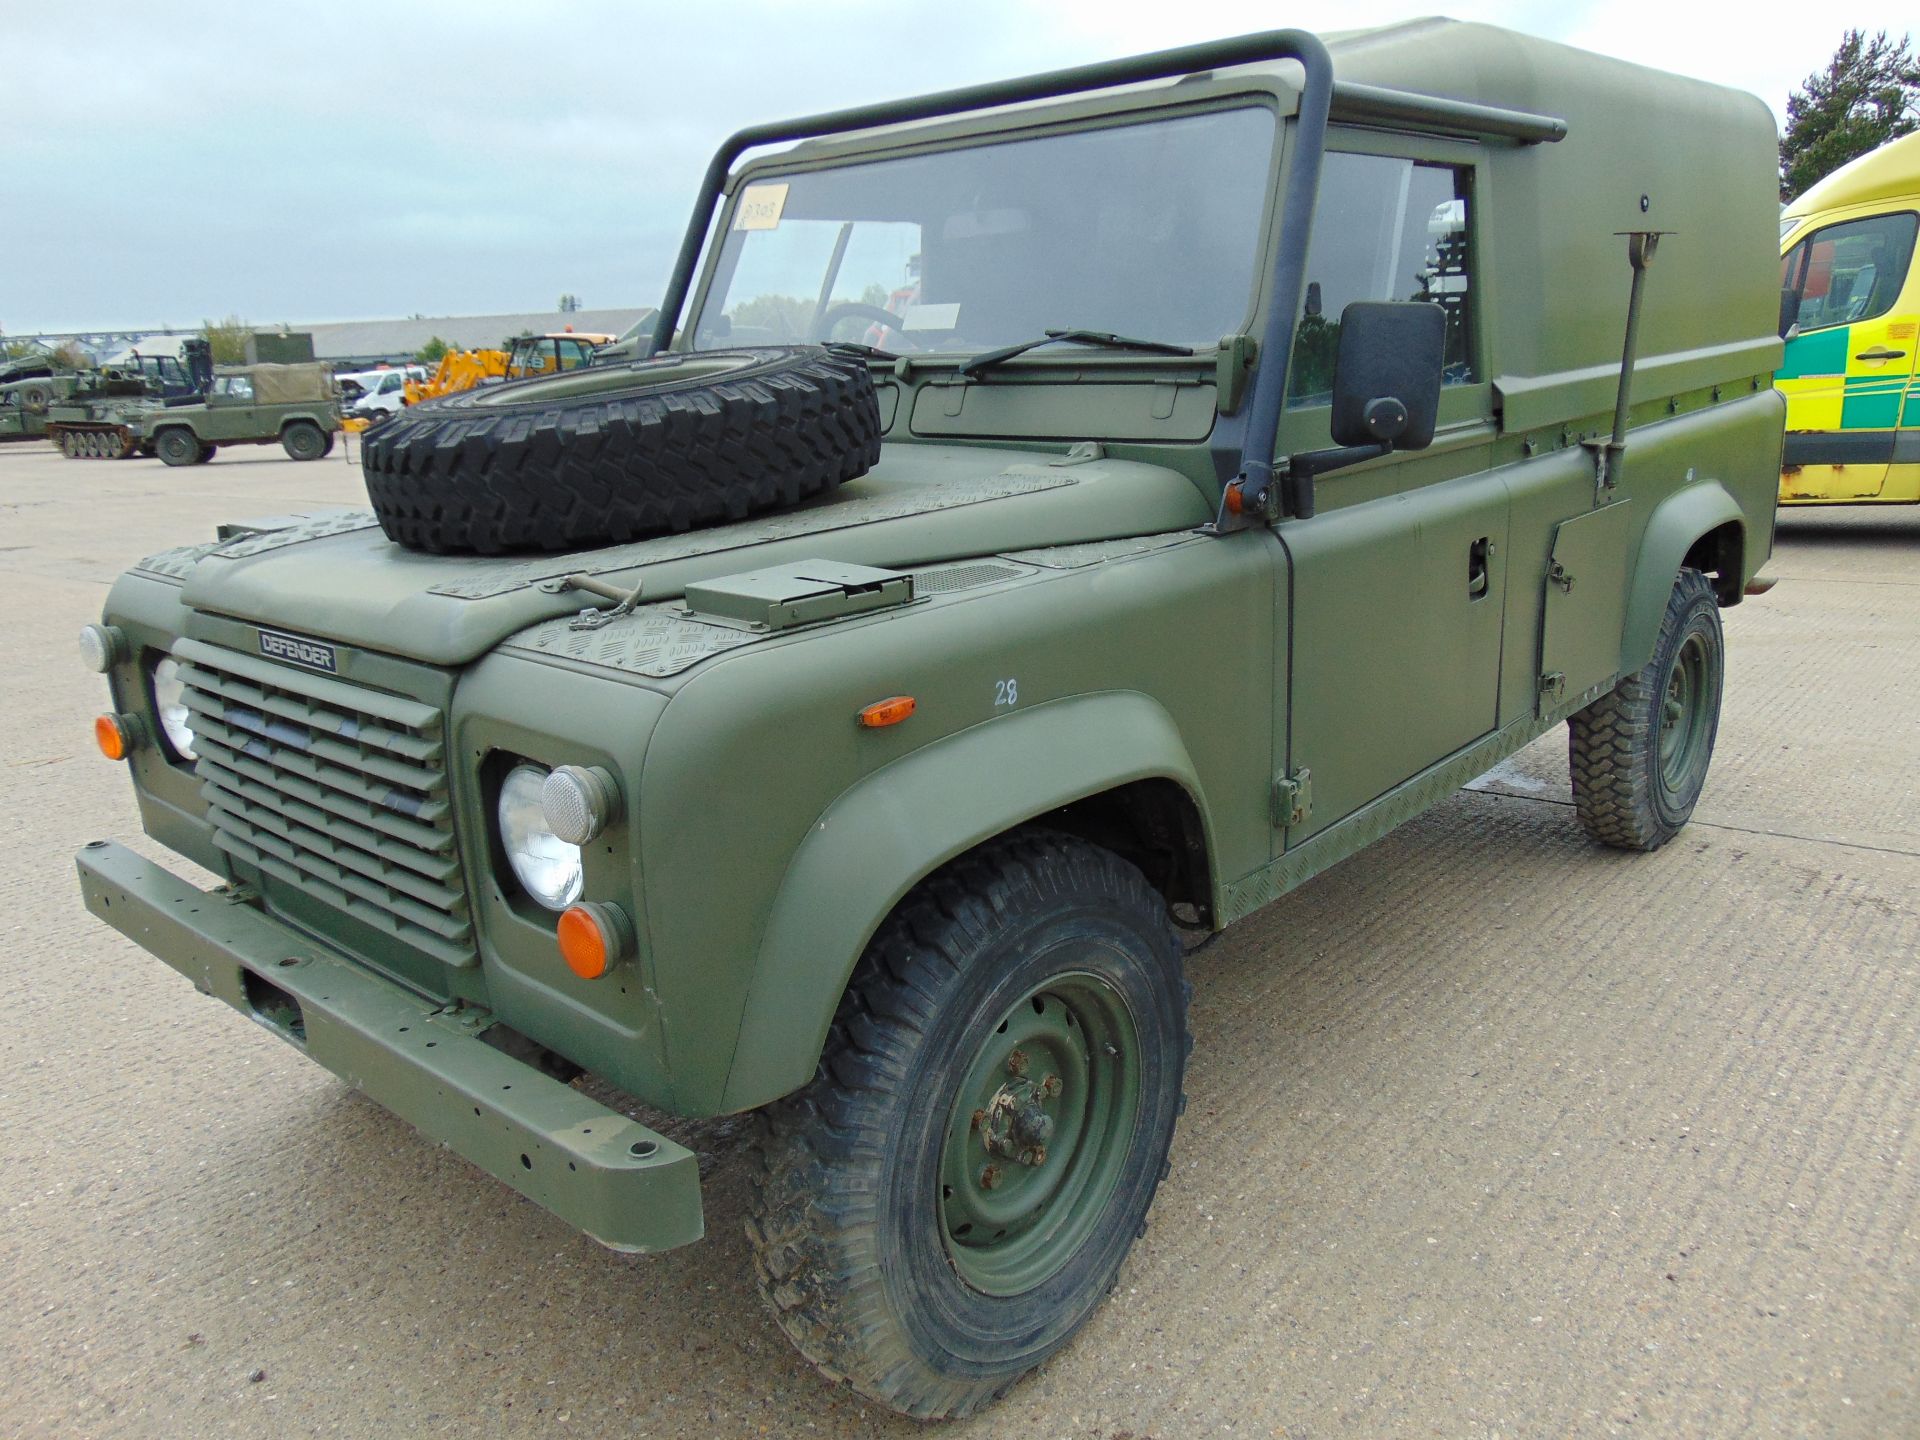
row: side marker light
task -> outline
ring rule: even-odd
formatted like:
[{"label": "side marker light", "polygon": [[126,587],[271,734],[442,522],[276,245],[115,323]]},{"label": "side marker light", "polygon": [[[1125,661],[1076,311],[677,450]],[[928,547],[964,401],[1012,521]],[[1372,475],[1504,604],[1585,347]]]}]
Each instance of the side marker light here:
[{"label": "side marker light", "polygon": [[118,627],[90,624],[81,629],[78,640],[78,647],[84,666],[95,673],[106,673],[113,665],[126,658],[128,647],[125,635]]},{"label": "side marker light", "polygon": [[912,696],[896,696],[869,705],[860,710],[857,717],[860,725],[866,728],[881,728],[897,724],[911,717],[917,709],[917,701]]}]

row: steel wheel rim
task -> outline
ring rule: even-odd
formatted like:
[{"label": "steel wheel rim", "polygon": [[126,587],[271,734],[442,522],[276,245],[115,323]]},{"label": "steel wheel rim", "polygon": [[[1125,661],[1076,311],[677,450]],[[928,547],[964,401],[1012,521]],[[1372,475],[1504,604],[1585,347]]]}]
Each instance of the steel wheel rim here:
[{"label": "steel wheel rim", "polygon": [[1669,672],[1667,684],[1662,695],[1657,757],[1661,782],[1670,793],[1682,792],[1702,750],[1710,710],[1705,701],[1710,681],[1711,664],[1704,638],[1697,633],[1686,636]]},{"label": "steel wheel rim", "polygon": [[[948,1258],[962,1281],[987,1295],[1012,1296],[1034,1289],[1060,1271],[1096,1229],[1118,1185],[1140,1108],[1141,1086],[1139,1031],[1123,998],[1107,981],[1088,972],[1057,974],[1021,996],[987,1032],[955,1096],[940,1157],[939,1225]],[[1052,1127],[1036,1147],[1032,1121],[1038,1111]]]}]

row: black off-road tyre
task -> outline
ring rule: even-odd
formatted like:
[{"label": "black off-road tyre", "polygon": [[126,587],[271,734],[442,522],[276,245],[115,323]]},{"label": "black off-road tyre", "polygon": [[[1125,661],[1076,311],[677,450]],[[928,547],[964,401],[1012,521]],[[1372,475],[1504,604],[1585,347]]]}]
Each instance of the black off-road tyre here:
[{"label": "black off-road tyre", "polygon": [[205,464],[210,462],[218,452],[219,446],[202,442],[196,464]]},{"label": "black off-road tyre", "polygon": [[204,449],[192,431],[180,426],[175,426],[160,431],[154,438],[155,452],[165,465],[177,467],[193,465],[201,462]]},{"label": "black off-road tyre", "polygon": [[309,461],[321,459],[331,448],[330,438],[311,421],[295,421],[288,424],[283,430],[280,438],[283,449],[288,456],[297,461]]},{"label": "black off-road tyre", "polygon": [[[993,842],[939,870],[901,902],[867,947],[840,1006],[814,1080],[765,1110],[746,1221],[760,1289],[789,1339],[826,1375],[901,1413],[925,1419],[961,1416],[990,1403],[1064,1345],[1110,1291],[1165,1173],[1189,1045],[1181,957],[1162,897],[1124,859],[1076,838],[1032,830]],[[1026,1145],[1034,1131],[995,1131],[1001,1098],[1021,1084],[1058,1116],[1044,1146],[1007,1159],[989,1143]],[[997,1234],[954,1222],[1008,1204]]]},{"label": "black off-road tyre", "polygon": [[1724,673],[1724,640],[1717,600],[1708,578],[1696,569],[1682,569],[1669,599],[1652,658],[1640,671],[1621,680],[1612,692],[1569,719],[1569,750],[1573,792],[1580,821],[1592,839],[1617,848],[1651,852],[1672,839],[1689,820],[1704,785],[1717,732]]},{"label": "black off-road tyre", "polygon": [[879,458],[880,430],[876,391],[863,361],[814,347],[755,347],[673,355],[481,387],[408,408],[362,438],[362,465],[373,508],[387,537],[409,547],[439,553],[583,548],[736,519],[779,506],[790,506],[864,473]]}]

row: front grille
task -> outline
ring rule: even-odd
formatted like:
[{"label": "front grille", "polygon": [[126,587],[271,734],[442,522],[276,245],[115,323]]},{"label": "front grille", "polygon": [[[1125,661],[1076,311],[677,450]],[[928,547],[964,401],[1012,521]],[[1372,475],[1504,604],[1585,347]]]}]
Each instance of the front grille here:
[{"label": "front grille", "polygon": [[430,706],[183,639],[172,651],[181,667],[215,844],[241,862],[279,878],[450,965],[473,964],[476,952],[448,796],[441,714]]}]

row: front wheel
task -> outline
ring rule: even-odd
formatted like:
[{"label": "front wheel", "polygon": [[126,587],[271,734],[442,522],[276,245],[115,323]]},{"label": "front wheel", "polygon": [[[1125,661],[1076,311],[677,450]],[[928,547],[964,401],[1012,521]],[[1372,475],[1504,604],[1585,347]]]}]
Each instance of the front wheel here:
[{"label": "front wheel", "polygon": [[948,866],[907,897],[875,936],[847,988],[814,1081],[768,1110],[748,1222],[761,1290],[786,1334],[815,1365],[872,1399],[920,1419],[963,1415],[986,1404],[1064,1345],[1110,1290],[1166,1170],[1187,1052],[1186,991],[1164,902],[1135,868],[1111,853],[1066,836],[1032,832],[998,841]]},{"label": "front wheel", "polygon": [[1594,839],[1618,848],[1651,852],[1667,842],[1688,822],[1703,788],[1717,735],[1724,673],[1724,639],[1717,601],[1709,580],[1698,570],[1683,569],[1670,596],[1652,658],[1641,670],[1621,681],[1611,693],[1571,718],[1569,746],[1573,794],[1581,824]]}]

